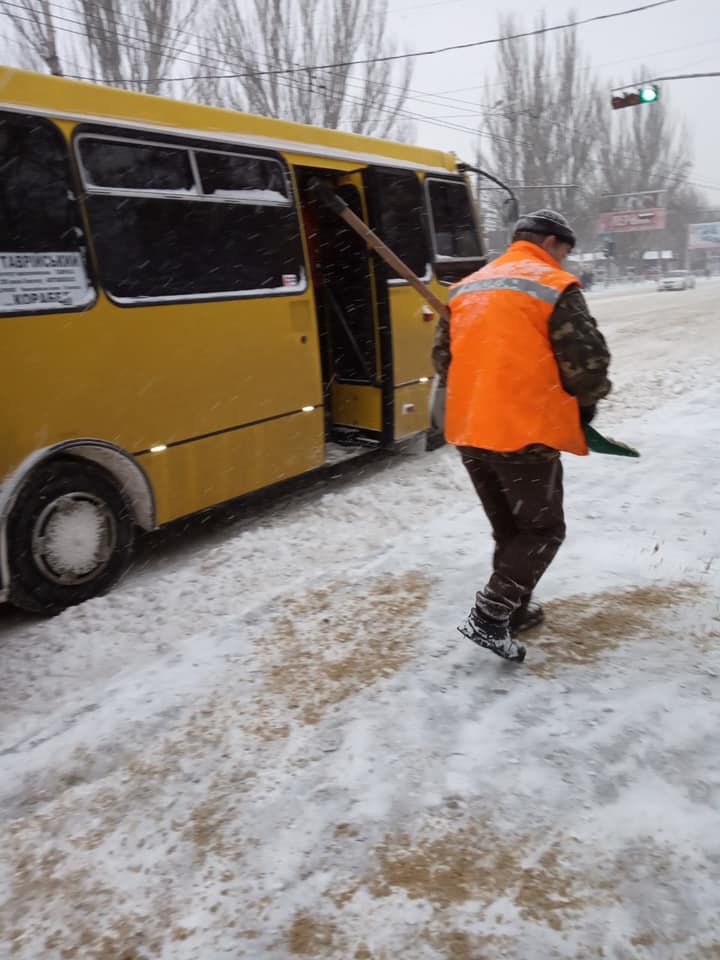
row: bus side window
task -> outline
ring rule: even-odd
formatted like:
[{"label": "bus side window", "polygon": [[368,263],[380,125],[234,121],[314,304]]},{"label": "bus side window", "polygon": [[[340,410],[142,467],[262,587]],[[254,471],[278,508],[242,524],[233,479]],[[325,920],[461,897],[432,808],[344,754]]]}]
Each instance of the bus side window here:
[{"label": "bus side window", "polygon": [[473,214],[471,198],[466,183],[462,180],[456,180],[428,178],[426,182],[431,215],[436,275],[441,282],[449,283],[456,282],[484,264],[484,257],[478,231]]},{"label": "bus side window", "polygon": [[87,207],[103,283],[110,296],[121,304],[147,300],[217,298],[299,291],[305,288],[303,257],[298,220],[284,166],[276,158],[170,144],[82,134],[77,141],[81,169],[87,186]]},{"label": "bus side window", "polygon": [[[381,238],[413,271],[418,276],[429,280],[430,273],[430,257],[423,219],[424,213],[421,183],[414,172],[381,168],[376,172],[379,194],[379,217],[378,232]],[[391,279],[397,279],[397,275],[387,266],[388,274]]]},{"label": "bus side window", "polygon": [[59,129],[43,118],[0,112],[0,314],[65,310],[88,306],[94,299],[95,293],[88,275],[85,243],[78,203],[73,191],[67,147]]},{"label": "bus side window", "polygon": [[151,190],[162,192],[184,191],[194,192],[194,180],[187,150],[138,143],[113,141],[109,149],[106,141],[83,138],[81,154],[82,158],[83,173],[88,184],[103,188],[134,190]]},{"label": "bus side window", "polygon": [[264,203],[289,205],[292,201],[289,181],[280,162],[266,158],[232,154],[206,150],[194,152],[204,195],[213,197],[248,202],[260,201]]}]

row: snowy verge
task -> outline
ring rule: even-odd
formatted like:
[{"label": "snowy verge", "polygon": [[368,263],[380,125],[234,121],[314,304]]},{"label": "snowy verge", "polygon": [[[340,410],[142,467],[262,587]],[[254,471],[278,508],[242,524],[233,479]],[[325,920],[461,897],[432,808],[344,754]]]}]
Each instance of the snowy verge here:
[{"label": "snowy verge", "polygon": [[711,430],[720,410],[720,386],[712,375],[720,354],[720,326],[713,300],[690,291],[682,313],[669,295],[663,307],[643,297],[605,306],[616,363],[614,398],[602,408],[597,425],[642,449],[639,463],[605,457],[566,458],[568,540],[541,585],[549,622],[528,638],[529,658],[521,669],[473,648],[454,629],[489,569],[488,528],[454,450],[399,458],[337,491],[278,505],[257,521],[136,572],[115,593],[46,622],[7,629],[0,776],[5,840],[0,865],[0,925],[11,957],[197,960],[304,957],[387,960],[400,954],[428,960],[606,957],[699,960],[719,951],[716,917],[720,903],[720,756],[716,744],[720,710],[720,542],[719,461]]}]

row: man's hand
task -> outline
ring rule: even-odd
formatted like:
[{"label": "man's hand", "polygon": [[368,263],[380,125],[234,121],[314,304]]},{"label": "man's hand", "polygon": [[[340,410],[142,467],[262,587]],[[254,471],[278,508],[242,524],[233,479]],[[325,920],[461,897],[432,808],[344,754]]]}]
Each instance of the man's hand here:
[{"label": "man's hand", "polygon": [[583,406],[580,407],[580,415],[581,423],[586,424],[590,424],[596,415],[597,409],[597,403]]}]

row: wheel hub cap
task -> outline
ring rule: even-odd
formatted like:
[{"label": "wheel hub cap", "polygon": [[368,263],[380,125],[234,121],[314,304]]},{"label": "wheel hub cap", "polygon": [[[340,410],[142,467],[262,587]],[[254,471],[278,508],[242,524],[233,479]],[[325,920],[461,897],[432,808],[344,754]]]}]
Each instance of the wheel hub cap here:
[{"label": "wheel hub cap", "polygon": [[104,501],[88,493],[78,492],[63,495],[47,505],[37,520],[33,534],[33,558],[45,575],[54,582],[65,585],[79,584],[98,576],[108,564],[116,544],[116,525],[114,517]]}]

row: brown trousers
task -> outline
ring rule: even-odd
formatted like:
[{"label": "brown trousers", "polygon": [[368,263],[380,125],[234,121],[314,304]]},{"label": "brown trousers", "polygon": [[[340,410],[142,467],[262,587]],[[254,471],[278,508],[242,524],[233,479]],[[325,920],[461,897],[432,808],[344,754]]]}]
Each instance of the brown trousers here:
[{"label": "brown trousers", "polygon": [[486,587],[477,594],[476,603],[487,614],[500,619],[526,606],[536,585],[552,561],[565,537],[563,502],[562,464],[559,457],[550,460],[516,461],[473,456],[472,448],[460,448],[461,457],[490,522],[495,543],[492,575]]}]

